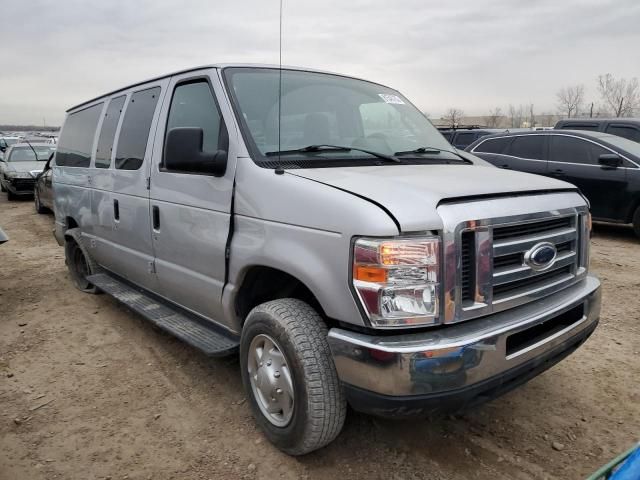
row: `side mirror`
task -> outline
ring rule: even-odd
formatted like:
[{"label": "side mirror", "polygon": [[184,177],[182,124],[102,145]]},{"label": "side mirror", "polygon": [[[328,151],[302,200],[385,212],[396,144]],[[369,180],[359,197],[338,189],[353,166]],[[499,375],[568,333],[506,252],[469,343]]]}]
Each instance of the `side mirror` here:
[{"label": "side mirror", "polygon": [[0,151],[5,152],[7,148],[6,146],[0,146]]},{"label": "side mirror", "polygon": [[615,169],[623,165],[622,159],[619,155],[611,153],[613,154],[604,154],[600,155],[598,161],[601,166],[606,169]]},{"label": "side mirror", "polygon": [[214,153],[207,153],[203,152],[203,129],[192,127],[171,128],[167,136],[165,147],[165,154],[163,164],[164,170],[188,173],[198,173],[207,174],[215,176],[221,176],[226,172],[227,156],[227,152],[223,150],[219,150]]}]

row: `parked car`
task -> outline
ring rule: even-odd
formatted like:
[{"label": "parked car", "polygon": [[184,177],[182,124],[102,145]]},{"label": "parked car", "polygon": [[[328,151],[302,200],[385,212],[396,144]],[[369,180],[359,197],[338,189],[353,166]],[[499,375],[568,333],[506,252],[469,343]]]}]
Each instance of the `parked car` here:
[{"label": "parked car", "polygon": [[301,455],[326,445],[340,433],[348,404],[359,411],[394,417],[468,408],[520,385],[573,352],[596,329],[600,308],[600,282],[588,272],[590,218],[586,201],[572,185],[554,179],[497,169],[475,156],[453,149],[422,113],[399,92],[379,84],[336,74],[290,68],[216,65],[178,72],[117,90],[69,109],[57,147],[53,179],[56,240],[63,246],[71,278],[79,289],[90,293],[107,292],[155,324],[214,357],[239,352],[242,379],[254,417],[270,441],[288,454]]},{"label": "parked car", "polygon": [[55,154],[51,153],[43,170],[36,178],[34,192],[34,201],[36,212],[40,214],[48,213],[53,210],[53,197],[52,180],[53,172],[52,163]]},{"label": "parked car", "polygon": [[3,136],[5,137],[0,137],[0,159],[4,157],[4,154],[9,147],[14,144],[19,142],[21,139],[18,137]]},{"label": "parked car", "polygon": [[618,136],[640,143],[640,118],[611,118],[607,119],[599,118],[587,118],[583,119],[571,119],[561,120],[557,122],[554,129],[598,131]]},{"label": "parked car", "polygon": [[15,143],[8,148],[3,159],[0,160],[0,186],[3,192],[6,191],[10,201],[17,196],[26,196],[33,195],[36,176],[41,173],[42,169],[55,147],[47,144]]},{"label": "parked car", "polygon": [[463,150],[469,145],[484,136],[506,131],[503,129],[477,129],[457,129],[441,130],[442,135],[456,148]]},{"label": "parked car", "polygon": [[544,175],[560,179],[576,185],[589,201],[594,219],[610,222],[632,224],[637,235],[640,236],[640,144],[624,138],[599,132],[552,130],[553,131],[522,133],[507,133],[486,137],[468,147],[468,151],[503,169],[509,169]]}]

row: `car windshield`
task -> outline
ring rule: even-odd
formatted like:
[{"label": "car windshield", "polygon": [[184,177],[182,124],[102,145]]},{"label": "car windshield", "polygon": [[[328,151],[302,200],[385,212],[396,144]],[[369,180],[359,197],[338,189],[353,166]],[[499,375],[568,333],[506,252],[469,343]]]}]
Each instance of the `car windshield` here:
[{"label": "car windshield", "polygon": [[9,146],[14,144],[18,142],[20,140],[16,138],[5,138],[3,139],[6,144],[7,145]]},{"label": "car windshield", "polygon": [[12,149],[8,159],[9,162],[23,162],[46,161],[54,150],[52,147],[40,146],[33,146],[33,148],[27,146],[23,147],[15,147]]},{"label": "car windshield", "polygon": [[630,140],[626,138],[612,135],[607,135],[607,137],[601,139],[613,145],[622,149],[639,158],[640,158],[640,143]]},{"label": "car windshield", "polygon": [[[279,69],[247,68],[225,68],[225,79],[254,160],[259,164],[269,167],[279,164],[278,151],[284,155],[283,161],[307,167],[331,160],[351,161],[351,165],[364,161],[376,161],[376,156],[362,150],[390,156],[397,152],[414,152],[425,161],[434,160],[433,150],[427,156],[416,150],[427,148],[438,149],[444,155],[455,158],[444,152],[452,148],[424,115],[397,91],[374,83],[336,75],[282,69],[281,88]],[[306,148],[326,145],[340,148]],[[282,101],[278,102],[280,89],[282,93]]]}]

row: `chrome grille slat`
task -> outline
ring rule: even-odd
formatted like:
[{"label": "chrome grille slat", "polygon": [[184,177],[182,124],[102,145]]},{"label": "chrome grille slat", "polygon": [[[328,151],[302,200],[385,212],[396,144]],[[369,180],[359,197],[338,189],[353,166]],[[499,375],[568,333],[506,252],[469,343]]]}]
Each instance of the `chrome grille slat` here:
[{"label": "chrome grille slat", "polygon": [[533,235],[519,237],[513,240],[505,240],[494,242],[494,257],[498,257],[515,253],[524,252],[538,243],[545,241],[556,244],[560,244],[565,242],[574,240],[577,235],[577,231],[575,227],[558,230],[554,230],[546,233],[540,233]]},{"label": "chrome grille slat", "polygon": [[[570,281],[574,279],[574,275],[570,273],[559,275],[551,282],[536,285],[532,288],[515,290],[506,295],[498,298],[494,298],[493,304],[494,306],[494,311],[500,311],[513,306],[513,302],[523,298],[530,300],[534,300],[558,291]],[[518,302],[520,305],[522,302]]]},{"label": "chrome grille slat", "polygon": [[576,252],[571,251],[558,256],[553,266],[550,270],[540,271],[533,270],[526,265],[522,265],[515,268],[505,268],[495,269],[493,275],[493,285],[495,286],[504,284],[523,279],[539,276],[550,271],[576,263]]}]

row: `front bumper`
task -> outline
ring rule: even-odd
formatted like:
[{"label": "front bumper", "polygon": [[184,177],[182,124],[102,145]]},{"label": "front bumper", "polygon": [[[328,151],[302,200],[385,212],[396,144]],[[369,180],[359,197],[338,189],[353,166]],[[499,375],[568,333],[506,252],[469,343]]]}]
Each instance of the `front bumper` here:
[{"label": "front bumper", "polygon": [[26,196],[33,195],[35,186],[35,179],[27,178],[19,178],[5,181],[4,185],[6,189],[15,195],[22,195]]},{"label": "front bumper", "polygon": [[527,381],[559,361],[577,348],[593,331],[598,323],[601,299],[600,282],[595,276],[588,276],[584,280],[553,295],[504,312],[454,325],[423,332],[389,336],[374,336],[336,328],[329,330],[329,341],[338,373],[350,403],[355,409],[384,416],[390,416],[459,410],[493,398]]}]

